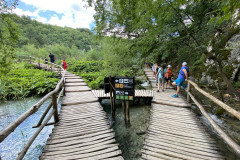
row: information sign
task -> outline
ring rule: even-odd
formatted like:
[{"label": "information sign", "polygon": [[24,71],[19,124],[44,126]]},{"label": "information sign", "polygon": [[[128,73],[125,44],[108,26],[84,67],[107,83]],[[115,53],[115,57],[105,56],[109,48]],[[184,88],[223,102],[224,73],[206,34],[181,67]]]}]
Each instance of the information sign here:
[{"label": "information sign", "polygon": [[114,81],[115,93],[116,100],[125,100],[129,101],[130,99],[130,101],[134,100],[134,77],[114,77]]}]

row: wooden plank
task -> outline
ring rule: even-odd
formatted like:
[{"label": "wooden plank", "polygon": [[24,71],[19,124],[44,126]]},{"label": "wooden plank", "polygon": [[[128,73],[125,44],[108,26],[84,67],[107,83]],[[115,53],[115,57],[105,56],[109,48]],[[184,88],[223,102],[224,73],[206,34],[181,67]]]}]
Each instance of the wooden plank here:
[{"label": "wooden plank", "polygon": [[206,148],[199,146],[191,145],[195,143],[191,142],[193,143],[182,143],[185,141],[174,141],[170,139],[172,138],[166,139],[168,138],[162,139],[164,138],[154,139],[150,137],[144,140],[146,141],[144,142],[149,143],[157,144],[161,145],[161,143],[163,143],[171,145],[175,145],[177,147],[182,147],[179,149],[191,149],[195,151],[202,151],[204,153],[209,153],[218,154],[218,151],[214,150],[210,148]]},{"label": "wooden plank", "polygon": [[141,152],[145,155],[147,156],[143,157],[149,159],[151,157],[156,157],[152,160],[158,159],[171,160],[181,160],[183,159],[171,156],[165,154],[161,154],[153,152],[149,150],[142,149],[142,151]]},{"label": "wooden plank", "polygon": [[68,83],[80,83],[85,81],[81,79],[80,79],[66,79],[65,82]]},{"label": "wooden plank", "polygon": [[218,160],[222,159],[222,157],[218,155],[215,155],[215,157],[209,156],[211,157],[207,156],[206,156],[195,154],[188,152],[176,149],[177,148],[171,148],[168,146],[167,148],[163,146],[151,144],[147,144],[149,145],[144,145],[143,149],[150,150],[154,152],[163,154],[171,156],[178,158],[186,159],[190,160],[194,159],[199,160],[205,159]]},{"label": "wooden plank", "polygon": [[73,130],[65,131],[61,132],[63,131],[59,132],[61,131],[57,132],[53,132],[52,135],[56,136],[54,137],[59,137],[64,136],[62,137],[68,136],[68,137],[72,135],[74,136],[76,134],[81,133],[83,134],[87,132],[87,133],[90,132],[94,133],[95,131],[105,129],[110,129],[110,126],[106,126],[108,125],[104,126],[100,126],[92,128],[88,128],[80,130],[75,130],[77,131]]},{"label": "wooden plank", "polygon": [[78,140],[84,139],[85,141],[89,141],[88,137],[89,138],[91,138],[91,140],[97,140],[98,138],[102,139],[100,138],[105,138],[105,136],[109,137],[114,136],[114,133],[111,133],[114,131],[111,129],[107,130],[106,130],[95,133],[90,134],[86,135],[85,135],[74,137],[67,138],[57,139],[52,138],[47,141],[47,145],[53,144],[57,144],[67,142]]},{"label": "wooden plank", "polygon": [[65,86],[65,91],[68,92],[77,92],[86,91],[90,91],[91,89],[87,86],[75,86],[71,87],[67,86],[66,88]]},{"label": "wooden plank", "polygon": [[98,98],[96,98],[90,91],[88,92],[82,92],[66,93],[66,96],[63,97],[62,105],[64,106],[67,105],[71,105],[80,104],[94,102],[98,102]]},{"label": "wooden plank", "polygon": [[[115,151],[118,150],[118,146],[115,146],[113,147],[102,150],[94,152],[81,154],[77,155],[76,154],[78,153],[71,154],[73,155],[69,155],[53,156],[49,157],[49,158],[65,160],[70,159],[78,159],[89,158],[91,157],[93,159],[98,159],[110,157],[109,156],[110,153],[111,157],[115,155],[116,156],[121,154],[121,152],[119,151]],[[41,156],[41,158],[48,158],[47,156],[45,157],[46,156]]]},{"label": "wooden plank", "polygon": [[175,151],[179,153],[191,156],[198,158],[207,159],[211,157],[214,158],[219,158],[223,157],[217,154],[219,154],[218,152],[214,153],[207,152],[193,149],[191,148],[187,148],[180,146],[175,145],[177,144],[172,144],[159,141],[160,142],[152,141],[146,141],[144,144],[144,145],[156,148],[165,149],[172,151]]},{"label": "wooden plank", "polygon": [[83,132],[74,133],[67,135],[51,135],[54,136],[55,139],[60,138],[66,138],[73,137],[82,136],[88,134],[95,133],[101,131],[103,131],[110,128],[105,127],[107,128],[102,128],[96,129],[93,131],[94,130],[90,130]]},{"label": "wooden plank", "polygon": [[189,139],[182,139],[174,136],[164,135],[166,134],[159,135],[147,134],[145,138],[146,141],[149,140],[159,141],[164,142],[171,143],[184,146],[195,149],[209,152],[214,153],[216,152],[214,151],[218,151],[218,147],[217,149],[216,146],[212,144],[204,143],[197,141]]},{"label": "wooden plank", "polygon": [[59,151],[62,151],[68,149],[82,148],[92,146],[90,147],[100,144],[112,144],[116,142],[114,138],[115,137],[107,137],[107,136],[103,138],[93,139],[89,139],[89,140],[84,142],[77,140],[69,142],[59,144],[55,145],[48,145],[48,146],[44,151],[44,153]]},{"label": "wooden plank", "polygon": [[54,128],[53,131],[54,132],[58,132],[56,131],[61,130],[61,132],[65,132],[70,130],[72,131],[83,130],[89,128],[101,127],[102,125],[102,127],[106,126],[106,123],[101,123],[95,124],[97,123],[93,124],[91,123],[88,125],[83,125],[85,126],[80,125],[76,126],[78,125],[74,126],[66,127],[65,125],[63,126],[58,126],[58,128]]},{"label": "wooden plank", "polygon": [[170,137],[174,137],[186,140],[190,140],[198,142],[203,143],[214,145],[215,145],[217,144],[213,142],[215,141],[209,142],[208,140],[200,139],[202,138],[197,138],[189,136],[182,135],[174,132],[157,131],[154,130],[149,130],[148,133],[149,136],[151,136],[155,135],[157,137],[159,136],[157,135],[164,134]]},{"label": "wooden plank", "polygon": [[183,135],[184,136],[189,136],[197,138],[209,140],[210,139],[208,135],[207,137],[207,134],[205,134],[197,132],[193,132],[182,130],[171,128],[166,127],[168,126],[163,127],[165,126],[159,126],[157,127],[151,126],[147,129],[152,130],[159,131],[170,132],[174,132],[174,131],[178,133],[179,134]]},{"label": "wooden plank", "polygon": [[67,87],[72,86],[88,86],[87,83],[83,82],[79,82],[81,83],[65,83],[66,88]]},{"label": "wooden plank", "polygon": [[[45,153],[41,156],[46,156],[50,157],[55,156],[70,156],[75,154],[76,156],[76,154],[81,155],[79,154],[84,154],[92,152],[95,152],[101,150],[110,148],[114,147],[118,147],[118,145],[116,144],[109,144],[108,140],[107,142],[106,140],[105,143],[102,143],[84,147],[73,147],[75,148],[68,147],[64,147],[64,149],[62,150],[54,151]],[[109,142],[111,143],[114,141]]]}]

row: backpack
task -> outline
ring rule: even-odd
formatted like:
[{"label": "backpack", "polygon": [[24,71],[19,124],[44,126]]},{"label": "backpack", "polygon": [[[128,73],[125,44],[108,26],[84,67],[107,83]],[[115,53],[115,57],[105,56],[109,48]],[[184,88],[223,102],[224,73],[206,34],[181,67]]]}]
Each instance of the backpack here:
[{"label": "backpack", "polygon": [[165,72],[165,77],[168,78],[172,76],[172,70],[168,68],[166,74]]},{"label": "backpack", "polygon": [[161,73],[161,74],[164,79],[165,76],[164,75],[165,71],[164,73],[165,68],[162,68]]}]

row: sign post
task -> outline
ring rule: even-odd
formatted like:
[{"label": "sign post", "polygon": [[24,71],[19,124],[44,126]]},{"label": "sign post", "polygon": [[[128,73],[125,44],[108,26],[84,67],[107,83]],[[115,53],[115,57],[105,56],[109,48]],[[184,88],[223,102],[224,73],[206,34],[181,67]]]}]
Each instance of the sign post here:
[{"label": "sign post", "polygon": [[115,100],[122,100],[123,111],[124,115],[124,120],[130,121],[129,106],[129,101],[134,101],[135,89],[134,77],[109,77],[105,78],[104,79],[104,86],[105,94],[110,93],[111,112],[113,119],[115,116]]}]

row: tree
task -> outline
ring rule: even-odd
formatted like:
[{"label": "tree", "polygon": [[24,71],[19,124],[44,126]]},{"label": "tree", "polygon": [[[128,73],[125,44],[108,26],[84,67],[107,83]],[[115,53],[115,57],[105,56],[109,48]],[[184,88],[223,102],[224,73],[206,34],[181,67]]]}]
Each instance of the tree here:
[{"label": "tree", "polygon": [[12,58],[15,57],[15,53],[14,51],[17,43],[18,37],[18,31],[16,26],[12,20],[10,12],[11,12],[13,8],[15,8],[17,1],[18,0],[2,0],[0,3],[0,47],[0,73],[6,73],[9,69],[11,65],[10,65],[12,62]]},{"label": "tree", "polygon": [[[236,0],[229,0],[223,1],[219,0],[215,1],[202,0],[196,1],[190,0],[160,0],[156,1],[134,0],[98,0],[96,1],[88,0],[90,6],[94,6],[96,11],[95,17],[97,34],[100,36],[111,35],[116,36],[127,37],[133,41],[132,46],[130,46],[131,54],[141,53],[143,57],[154,57],[158,59],[158,62],[170,62],[174,64],[180,64],[184,61],[188,61],[195,71],[195,76],[201,76],[202,72],[200,71],[213,70],[213,69],[218,70],[216,78],[220,77],[225,83],[230,91],[238,97],[240,98],[240,95],[233,86],[224,68],[230,52],[226,47],[229,39],[239,33],[239,13],[240,2]],[[206,60],[214,61],[212,65],[205,66]]]}]

